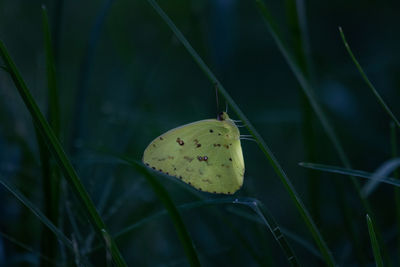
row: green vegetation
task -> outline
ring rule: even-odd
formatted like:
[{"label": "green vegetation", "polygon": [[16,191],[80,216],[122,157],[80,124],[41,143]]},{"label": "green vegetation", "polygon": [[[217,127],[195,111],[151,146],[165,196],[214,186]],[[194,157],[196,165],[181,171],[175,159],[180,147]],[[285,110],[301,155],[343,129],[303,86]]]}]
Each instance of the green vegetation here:
[{"label": "green vegetation", "polygon": [[[0,266],[32,265],[37,266],[283,266],[396,266],[400,264],[400,183],[398,175],[399,93],[399,40],[395,34],[398,3],[393,1],[382,5],[374,2],[328,3],[287,0],[277,3],[262,0],[246,1],[190,1],[182,2],[147,0],[139,1],[86,1],[77,5],[59,0],[43,5],[40,1],[20,2],[5,0],[0,3],[0,213]],[[148,169],[140,161],[148,143],[163,132],[183,124],[216,116],[216,106],[225,108],[247,136],[242,142],[246,169],[243,189],[230,196],[202,193],[176,179]]]}]

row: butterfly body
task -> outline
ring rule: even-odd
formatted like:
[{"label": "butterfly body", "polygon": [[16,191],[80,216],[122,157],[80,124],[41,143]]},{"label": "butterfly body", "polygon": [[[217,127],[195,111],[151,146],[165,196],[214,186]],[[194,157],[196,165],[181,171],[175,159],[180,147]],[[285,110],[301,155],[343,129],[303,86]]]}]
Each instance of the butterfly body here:
[{"label": "butterfly body", "polygon": [[218,119],[211,119],[194,122],[171,130],[153,140],[144,152],[143,161],[149,167],[169,175],[174,176],[200,190],[212,193],[232,194],[238,190],[243,185],[244,167],[244,163],[240,139],[240,133],[238,128],[225,112],[222,112]]}]

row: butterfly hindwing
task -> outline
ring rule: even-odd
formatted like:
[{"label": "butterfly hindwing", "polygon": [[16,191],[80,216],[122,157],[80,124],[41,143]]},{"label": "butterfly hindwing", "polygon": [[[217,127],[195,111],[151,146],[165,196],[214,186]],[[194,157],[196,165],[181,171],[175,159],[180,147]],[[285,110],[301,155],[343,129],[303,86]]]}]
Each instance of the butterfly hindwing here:
[{"label": "butterfly hindwing", "polygon": [[210,119],[191,123],[171,130],[160,136],[151,142],[144,152],[143,162],[150,167],[169,175],[177,177],[196,188],[206,192],[217,193],[232,194],[242,186],[244,171],[244,164],[238,129],[234,123],[230,120],[221,120]]}]

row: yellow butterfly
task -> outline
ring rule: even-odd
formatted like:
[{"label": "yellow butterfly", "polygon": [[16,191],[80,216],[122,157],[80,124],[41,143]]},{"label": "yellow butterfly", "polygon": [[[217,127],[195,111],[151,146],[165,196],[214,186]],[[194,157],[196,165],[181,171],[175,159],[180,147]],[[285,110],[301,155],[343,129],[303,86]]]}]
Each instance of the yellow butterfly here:
[{"label": "yellow butterfly", "polygon": [[211,193],[232,194],[242,187],[245,169],[243,155],[240,140],[240,132],[233,120],[231,120],[226,112],[221,112],[216,119],[203,120],[184,125],[166,132],[152,141],[144,151],[143,162],[149,167],[171,176],[174,176],[197,189]]}]

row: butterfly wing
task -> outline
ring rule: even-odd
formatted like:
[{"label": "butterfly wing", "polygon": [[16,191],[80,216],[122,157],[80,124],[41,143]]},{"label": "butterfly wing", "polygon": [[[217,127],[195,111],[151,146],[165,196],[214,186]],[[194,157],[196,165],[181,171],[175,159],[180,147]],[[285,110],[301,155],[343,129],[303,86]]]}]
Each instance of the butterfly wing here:
[{"label": "butterfly wing", "polygon": [[239,131],[235,124],[230,120],[217,120],[211,119],[191,123],[171,130],[153,140],[144,152],[143,161],[147,166],[164,173],[178,178],[200,190],[213,193],[232,194],[242,186],[244,173],[244,164]]}]

